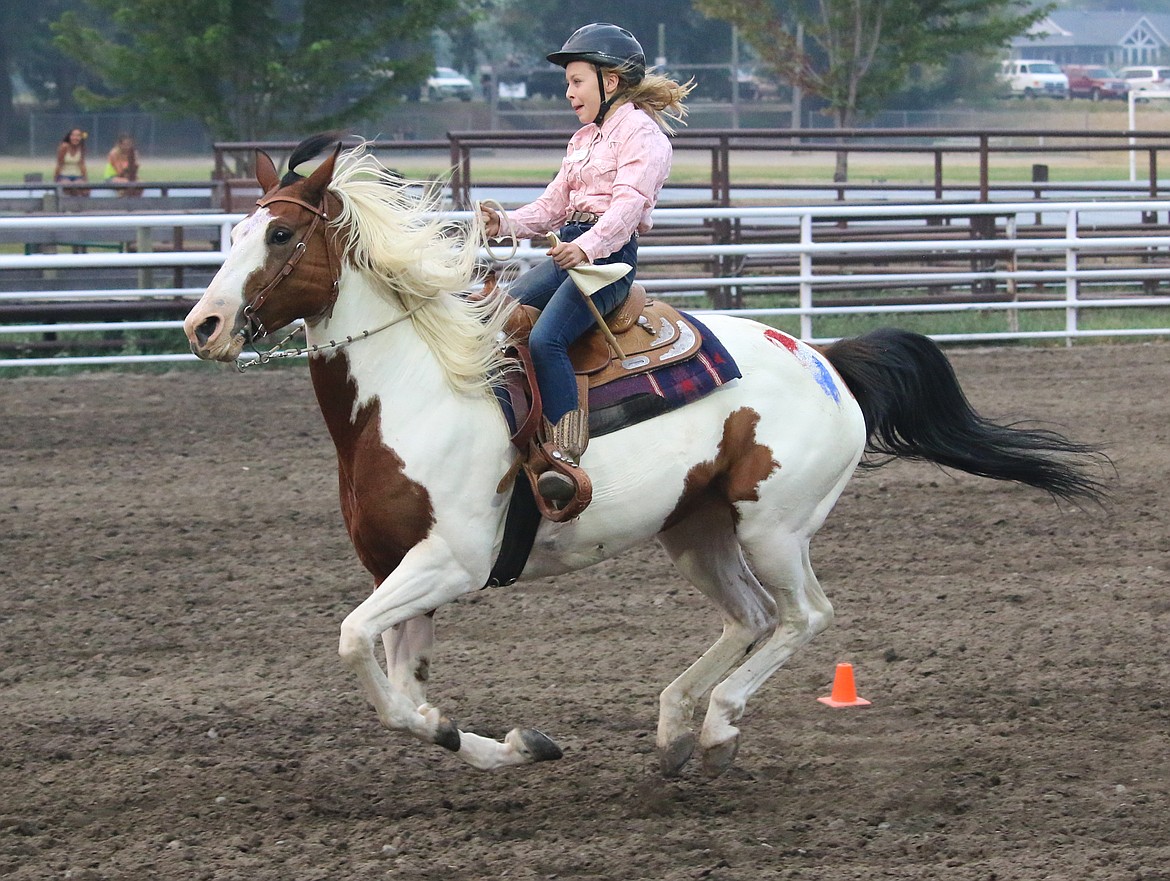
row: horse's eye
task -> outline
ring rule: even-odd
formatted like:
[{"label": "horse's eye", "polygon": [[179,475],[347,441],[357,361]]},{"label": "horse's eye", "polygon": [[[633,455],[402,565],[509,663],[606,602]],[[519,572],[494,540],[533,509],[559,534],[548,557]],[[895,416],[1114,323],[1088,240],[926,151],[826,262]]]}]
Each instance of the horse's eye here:
[{"label": "horse's eye", "polygon": [[272,231],[269,236],[269,240],[270,244],[279,245],[287,244],[294,237],[290,230],[282,228],[277,228]]}]

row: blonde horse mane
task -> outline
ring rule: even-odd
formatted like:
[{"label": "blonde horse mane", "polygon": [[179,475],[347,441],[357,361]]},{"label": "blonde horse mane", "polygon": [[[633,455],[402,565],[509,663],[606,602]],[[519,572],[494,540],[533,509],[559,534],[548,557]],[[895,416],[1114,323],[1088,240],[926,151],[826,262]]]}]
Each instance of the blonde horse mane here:
[{"label": "blonde horse mane", "polygon": [[389,301],[410,312],[414,328],[439,362],[454,390],[462,392],[487,392],[503,371],[513,367],[497,343],[512,302],[499,291],[476,301],[465,296],[477,279],[477,257],[483,240],[477,224],[465,228],[439,216],[441,194],[434,194],[420,182],[405,180],[386,167],[362,144],[339,155],[329,189],[339,198],[343,209],[335,220],[348,261],[372,283],[373,288]]}]

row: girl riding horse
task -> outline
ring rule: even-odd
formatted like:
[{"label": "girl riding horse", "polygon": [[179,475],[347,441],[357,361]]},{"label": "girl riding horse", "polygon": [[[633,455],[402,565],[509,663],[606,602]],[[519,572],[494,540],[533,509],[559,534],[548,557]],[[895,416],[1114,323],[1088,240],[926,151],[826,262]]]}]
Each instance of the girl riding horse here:
[{"label": "girl riding horse", "polygon": [[542,237],[555,228],[558,240],[547,253],[550,258],[518,278],[508,293],[520,302],[542,310],[528,340],[544,412],[543,439],[576,468],[543,471],[536,488],[552,506],[563,506],[578,494],[580,459],[588,444],[588,416],[583,409],[567,348],[594,325],[594,315],[567,271],[583,264],[625,263],[632,267],[629,273],[591,295],[601,315],[616,309],[629,293],[637,265],[637,235],[651,229],[651,214],[671,166],[670,122],[685,119],[684,99],[692,88],[646,70],[644,50],[631,32],[610,23],[594,23],[578,29],[548,60],[565,68],[568,100],[582,127],[571,138],[559,172],[539,199],[502,217],[491,208],[481,207],[486,234],[494,238],[504,231],[523,238]]}]

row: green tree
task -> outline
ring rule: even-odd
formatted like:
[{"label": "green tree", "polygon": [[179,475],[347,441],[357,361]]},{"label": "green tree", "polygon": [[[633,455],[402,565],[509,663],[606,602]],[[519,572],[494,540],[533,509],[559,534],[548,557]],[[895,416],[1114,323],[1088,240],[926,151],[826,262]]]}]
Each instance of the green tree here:
[{"label": "green tree", "polygon": [[[561,0],[481,0],[482,11],[476,26],[477,42],[487,61],[499,62],[510,58],[525,66],[543,65],[545,55],[559,48],[570,34],[580,26],[597,21],[607,21],[629,29],[643,45],[650,63],[654,62],[659,50],[659,26],[662,26],[666,53],[670,63],[727,63],[730,52],[730,26],[720,22],[713,23],[697,11],[690,0],[660,0],[654,3],[632,3],[627,0],[594,0],[587,4],[566,4]],[[452,29],[443,28],[454,35]]]},{"label": "green tree", "polygon": [[[1047,14],[1054,6],[1035,5],[1031,0],[695,0],[695,6],[708,16],[732,23],[761,59],[782,78],[825,102],[838,128],[850,128],[861,118],[883,108],[890,97],[904,86],[914,65],[939,65],[958,53],[989,52],[1002,46]],[[835,181],[847,180],[847,158],[844,152],[838,154]]]},{"label": "green tree", "polygon": [[135,104],[145,109],[199,118],[218,139],[251,139],[343,125],[360,120],[422,82],[431,66],[429,35],[437,21],[449,21],[462,15],[462,0],[89,0],[88,10],[65,13],[54,25],[57,46],[101,76],[107,91],[81,90],[77,98],[87,107]]},{"label": "green tree", "polygon": [[33,93],[42,106],[52,106],[67,112],[75,109],[71,93],[74,85],[85,80],[85,73],[76,62],[57,51],[51,43],[50,23],[68,8],[82,5],[83,0],[0,0],[0,148],[14,146],[17,139],[25,133],[25,119],[16,106],[10,75],[16,75]]}]

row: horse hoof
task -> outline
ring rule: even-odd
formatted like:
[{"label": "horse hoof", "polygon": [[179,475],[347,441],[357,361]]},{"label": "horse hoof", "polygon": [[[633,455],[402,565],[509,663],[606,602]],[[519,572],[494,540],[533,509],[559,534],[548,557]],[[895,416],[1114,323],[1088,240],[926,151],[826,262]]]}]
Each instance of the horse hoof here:
[{"label": "horse hoof", "polygon": [[459,752],[461,745],[461,737],[460,732],[456,723],[446,717],[442,717],[439,722],[439,725],[434,737],[434,743],[452,752]]},{"label": "horse hoof", "polygon": [[738,750],[739,740],[738,735],[728,741],[712,746],[704,751],[702,763],[703,773],[710,778],[715,778],[727,771],[732,766]]},{"label": "horse hoof", "polygon": [[670,778],[679,776],[682,769],[690,759],[694,751],[697,741],[693,732],[687,732],[664,748],[659,750],[659,763],[660,773],[663,777]]},{"label": "horse hoof", "polygon": [[551,739],[537,729],[513,729],[505,739],[515,747],[532,762],[538,762],[562,759],[563,753],[559,746]]}]

